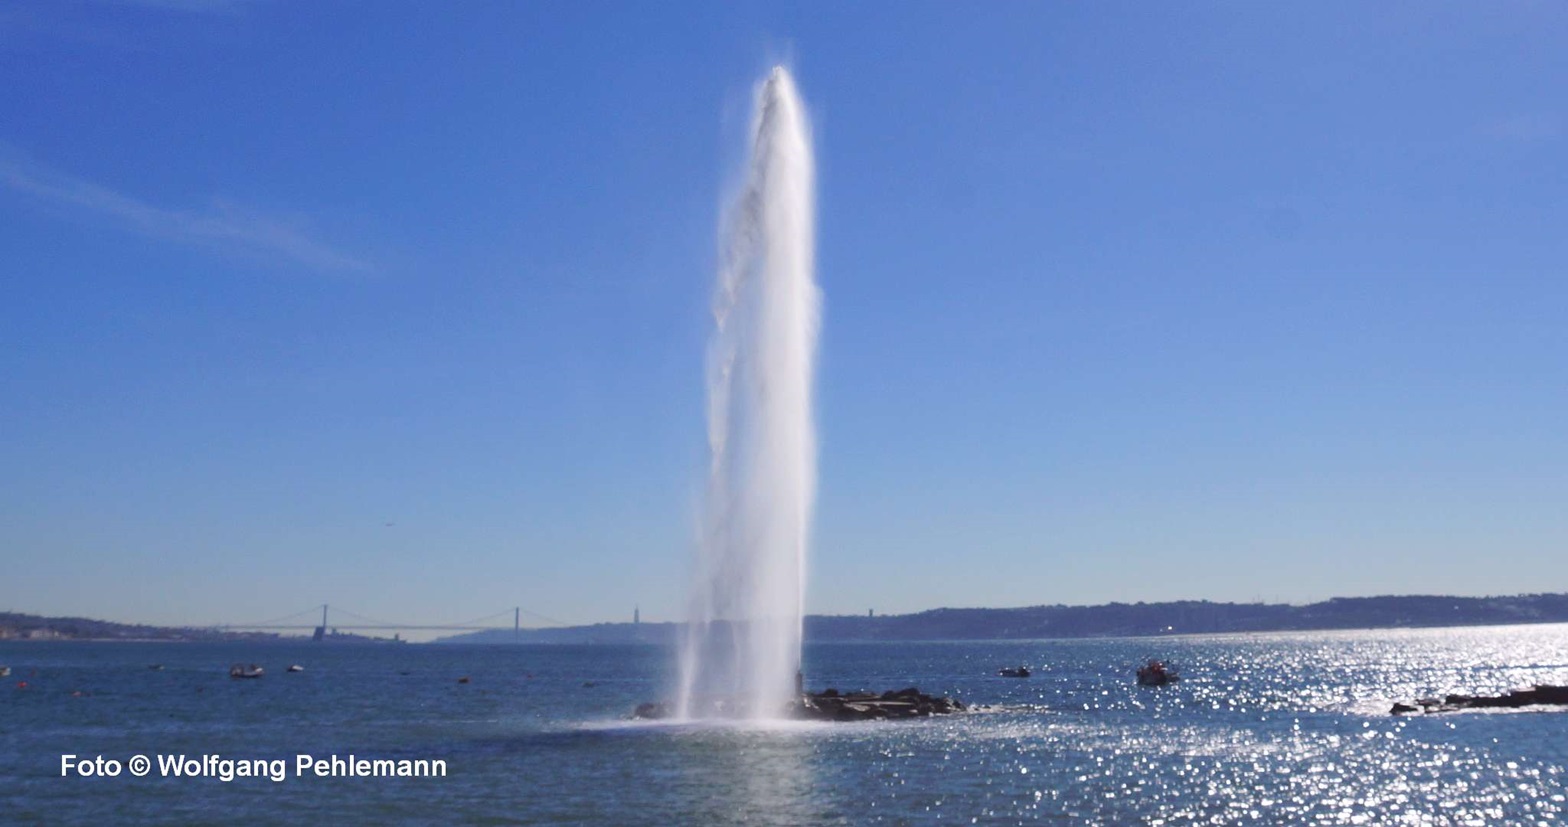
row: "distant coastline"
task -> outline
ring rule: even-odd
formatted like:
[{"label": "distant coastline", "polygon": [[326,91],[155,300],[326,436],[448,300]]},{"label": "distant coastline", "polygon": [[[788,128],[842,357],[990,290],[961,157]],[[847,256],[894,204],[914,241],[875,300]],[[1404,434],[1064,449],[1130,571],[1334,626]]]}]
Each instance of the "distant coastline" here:
[{"label": "distant coastline", "polygon": [[[1568,622],[1568,594],[1536,594],[1498,597],[1407,596],[1340,598],[1304,605],[1191,601],[1080,606],[1055,605],[1013,608],[942,608],[912,614],[877,616],[809,615],[804,622],[807,642],[860,641],[1018,640],[1050,638],[1136,637],[1157,635],[1446,627]],[[438,639],[436,643],[624,644],[674,642],[682,626],[676,623],[610,623],[557,628],[483,631]]]},{"label": "distant coastline", "polygon": [[[805,620],[806,641],[1018,640],[1048,638],[1137,637],[1158,635],[1419,628],[1568,622],[1568,593],[1490,597],[1392,596],[1337,598],[1306,605],[1188,601],[1080,606],[1052,605],[1012,608],[942,608],[904,615],[809,615]],[[196,627],[168,627],[0,612],[0,642],[51,641],[170,642],[302,642],[308,637]],[[613,623],[515,630],[488,630],[440,638],[432,643],[514,644],[670,644],[678,637],[682,624],[664,623]],[[333,643],[389,643],[393,640],[343,633],[328,636]]]},{"label": "distant coastline", "polygon": [[[229,630],[207,627],[173,627],[119,623],[82,617],[53,617],[0,611],[0,643],[21,642],[49,642],[54,641],[143,643],[154,642],[211,642],[240,641],[256,643],[282,643],[309,640],[306,636],[285,636],[274,632]],[[383,643],[402,642],[333,631],[323,639],[335,643]]]}]

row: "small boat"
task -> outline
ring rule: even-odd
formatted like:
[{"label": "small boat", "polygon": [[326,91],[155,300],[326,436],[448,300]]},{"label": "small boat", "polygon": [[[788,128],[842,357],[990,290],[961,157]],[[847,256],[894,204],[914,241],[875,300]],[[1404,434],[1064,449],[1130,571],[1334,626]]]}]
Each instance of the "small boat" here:
[{"label": "small boat", "polygon": [[8,677],[11,673],[11,668],[8,666],[0,665],[0,677]]},{"label": "small boat", "polygon": [[165,668],[163,664],[151,664],[148,668],[152,671],[163,671]]},{"label": "small boat", "polygon": [[1137,669],[1137,684],[1145,686],[1162,686],[1181,680],[1175,669],[1164,662],[1156,659],[1150,659],[1147,663]]},{"label": "small boat", "polygon": [[229,671],[230,677],[238,679],[243,678],[251,679],[260,678],[264,675],[264,670],[261,666],[254,664],[239,664],[237,663],[232,665]]},{"label": "small boat", "polygon": [[292,664],[287,667],[286,671],[290,673],[296,673],[304,671],[304,666],[297,664]]},{"label": "small boat", "polygon": [[998,675],[1003,677],[1022,678],[1028,678],[1031,674],[1031,670],[1025,666],[1021,666],[1014,668],[1006,668],[999,670]]}]

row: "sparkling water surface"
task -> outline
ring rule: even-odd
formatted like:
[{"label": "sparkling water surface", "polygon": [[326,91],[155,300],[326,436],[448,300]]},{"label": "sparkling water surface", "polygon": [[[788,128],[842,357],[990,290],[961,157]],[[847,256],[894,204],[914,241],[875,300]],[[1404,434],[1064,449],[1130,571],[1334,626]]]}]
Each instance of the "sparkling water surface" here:
[{"label": "sparkling water surface", "polygon": [[[1568,711],[1493,711],[1405,717],[1387,714],[1393,701],[1450,693],[1497,693],[1538,683],[1568,684],[1568,625],[1030,642],[817,644],[805,650],[809,686],[883,690],[913,685],[994,709],[941,719],[837,724],[687,725],[627,721],[636,703],[665,696],[673,681],[671,651],[653,647],[0,643],[0,663],[14,668],[0,690],[0,823],[250,823],[681,824],[1049,823],[1078,824],[1558,824],[1568,815]],[[133,754],[289,759],[288,780],[234,779],[59,777],[61,753],[127,759]],[[447,778],[297,778],[292,774],[295,754],[447,760]],[[1159,689],[1136,687],[1132,669],[1151,656],[1179,664],[1184,681]],[[261,680],[230,680],[232,662],[260,662],[269,672]],[[996,669],[1022,663],[1036,670],[1028,680],[996,677]]]}]

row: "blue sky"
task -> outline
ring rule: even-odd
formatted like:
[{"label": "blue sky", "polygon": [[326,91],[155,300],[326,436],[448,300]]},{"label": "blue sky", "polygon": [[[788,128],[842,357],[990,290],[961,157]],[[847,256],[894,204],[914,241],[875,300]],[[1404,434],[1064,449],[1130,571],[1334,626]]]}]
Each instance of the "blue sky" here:
[{"label": "blue sky", "polygon": [[775,60],[789,61],[813,113],[819,168],[819,276],[825,295],[819,398],[822,478],[808,608],[827,613],[1190,598],[1295,601],[1380,593],[1494,594],[1568,590],[1568,336],[1566,332],[1568,8],[1552,3],[1092,4],[202,3],[0,3],[0,608],[165,623],[260,620],[326,602],[374,617],[438,623],[523,608],[566,622],[677,617],[683,603],[704,460],[702,364],[720,204],[743,153],[751,85]]}]

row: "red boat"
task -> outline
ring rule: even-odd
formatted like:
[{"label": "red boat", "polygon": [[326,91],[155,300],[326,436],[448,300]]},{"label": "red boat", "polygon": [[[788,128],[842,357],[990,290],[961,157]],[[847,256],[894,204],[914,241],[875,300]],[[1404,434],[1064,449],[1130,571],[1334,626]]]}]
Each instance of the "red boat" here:
[{"label": "red boat", "polygon": [[1137,684],[1145,686],[1161,686],[1180,680],[1179,676],[1175,670],[1162,661],[1156,659],[1152,659],[1137,669]]}]

